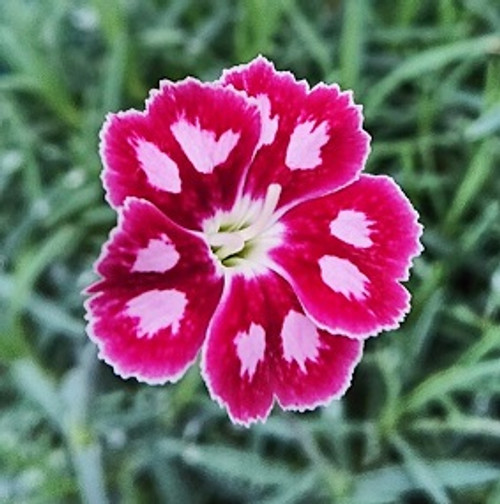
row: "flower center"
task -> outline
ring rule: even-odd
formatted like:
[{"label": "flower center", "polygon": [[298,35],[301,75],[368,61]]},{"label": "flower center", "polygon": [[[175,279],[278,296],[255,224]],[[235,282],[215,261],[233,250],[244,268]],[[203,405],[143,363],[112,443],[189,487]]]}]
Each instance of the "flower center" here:
[{"label": "flower center", "polygon": [[269,233],[276,221],[274,213],[281,193],[281,186],[277,184],[270,184],[265,197],[261,202],[242,197],[230,212],[221,212],[209,220],[203,227],[209,244],[213,252],[223,266],[230,267],[241,265],[248,261],[254,261],[269,247],[265,247],[266,238],[270,238],[274,233]]}]

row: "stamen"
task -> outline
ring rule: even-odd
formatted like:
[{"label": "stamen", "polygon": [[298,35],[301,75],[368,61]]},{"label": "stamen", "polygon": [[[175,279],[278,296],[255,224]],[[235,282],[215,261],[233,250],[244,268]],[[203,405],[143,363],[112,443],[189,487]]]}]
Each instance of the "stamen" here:
[{"label": "stamen", "polygon": [[268,188],[263,206],[259,217],[253,224],[239,232],[245,242],[246,241],[255,237],[267,228],[271,223],[271,218],[276,208],[281,192],[282,187],[278,184],[271,184]]},{"label": "stamen", "polygon": [[[247,242],[255,238],[273,224],[272,217],[278,203],[281,192],[281,185],[277,184],[271,184],[268,188],[265,198],[257,218],[252,224],[243,229],[239,230],[234,224],[230,226],[229,230],[219,231],[212,233],[208,233],[208,242],[217,258],[221,261],[244,250]],[[243,216],[238,216],[238,221],[245,218],[244,214]],[[246,210],[249,210],[250,206],[248,204]]]}]

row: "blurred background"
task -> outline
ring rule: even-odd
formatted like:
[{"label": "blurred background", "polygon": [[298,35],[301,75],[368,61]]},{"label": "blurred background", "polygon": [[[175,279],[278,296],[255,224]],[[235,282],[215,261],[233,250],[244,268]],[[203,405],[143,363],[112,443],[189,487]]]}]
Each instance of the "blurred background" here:
[{"label": "blurred background", "polygon": [[[294,0],[0,0],[0,503],[201,503],[500,504],[500,6],[498,0]],[[245,429],[231,425],[225,412],[210,400],[195,366],[176,386],[152,387],[119,379],[101,362],[85,334],[81,290],[95,279],[91,266],[116,217],[103,201],[97,133],[107,112],[142,106],[149,90],[162,78],[179,79],[191,74],[202,79],[216,79],[224,68],[250,59],[260,52],[311,83],[336,82],[355,91],[356,102],[364,104],[366,127],[374,139],[367,171],[390,174],[398,180],[421,214],[426,251],[416,262],[408,288],[413,292],[413,309],[400,330],[367,341],[366,354],[344,399],[307,415],[274,411],[268,422]]]}]

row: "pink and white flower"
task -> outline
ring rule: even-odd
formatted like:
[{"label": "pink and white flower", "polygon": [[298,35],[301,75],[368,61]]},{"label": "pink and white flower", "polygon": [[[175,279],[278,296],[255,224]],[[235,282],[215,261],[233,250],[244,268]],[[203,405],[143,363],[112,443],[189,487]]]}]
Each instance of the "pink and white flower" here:
[{"label": "pink and white flower", "polygon": [[100,355],[120,376],[154,384],[177,381],[202,351],[202,374],[212,397],[224,406],[234,422],[246,424],[267,418],[275,399],[283,409],[310,410],[344,394],[362,353],[363,339],[397,327],[409,308],[409,295],[400,282],[407,279],[412,259],[420,252],[418,215],[391,177],[361,175],[369,150],[369,136],[362,128],[361,107],[354,105],[351,92],[341,92],[337,86],[320,84],[311,89],[288,72],[279,72],[261,56],[250,63],[226,71],[218,82],[204,83],[192,78],[176,83],[165,81],[150,95],[144,112],[133,110],[109,115],[101,133],[101,154],[104,165],[103,180],[108,201],[118,212],[118,222],[95,265],[101,279],[87,290],[92,295],[86,303],[89,335],[99,347]]}]

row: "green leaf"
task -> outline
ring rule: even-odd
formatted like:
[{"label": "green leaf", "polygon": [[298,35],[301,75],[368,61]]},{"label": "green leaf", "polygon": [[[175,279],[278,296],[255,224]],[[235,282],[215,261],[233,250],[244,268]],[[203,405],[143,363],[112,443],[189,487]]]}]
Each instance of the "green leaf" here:
[{"label": "green leaf", "polygon": [[185,465],[222,480],[243,483],[258,487],[267,487],[288,485],[301,476],[287,467],[282,463],[273,462],[255,453],[220,445],[187,445],[170,441],[162,443],[162,451],[171,455],[175,454],[179,456]]},{"label": "green leaf", "polygon": [[[425,489],[421,482],[413,480],[404,466],[394,465],[360,474],[356,477],[353,494],[349,504],[390,504],[398,501],[407,492]],[[446,488],[454,490],[463,490],[484,485],[496,481],[500,476],[500,467],[496,464],[484,462],[480,460],[474,461],[448,459],[428,463],[428,468],[434,474],[435,478],[439,479]]]},{"label": "green leaf", "polygon": [[365,113],[370,116],[377,112],[387,97],[399,86],[406,81],[418,78],[422,75],[439,70],[456,61],[480,57],[493,50],[500,44],[500,38],[496,35],[489,35],[458,42],[436,48],[432,48],[421,52],[414,56],[406,59],[403,63],[372,87],[367,96],[366,101]]},{"label": "green leaf", "polygon": [[445,370],[432,375],[413,391],[403,405],[403,410],[408,411],[415,410],[422,407],[429,402],[443,396],[448,393],[463,390],[468,390],[477,387],[477,382],[500,375],[500,364],[498,360],[488,360],[490,361],[481,362],[471,366],[453,366]]},{"label": "green leaf", "polygon": [[438,504],[449,504],[450,500],[443,486],[442,482],[430,468],[428,462],[423,459],[404,439],[397,435],[393,435],[391,439],[393,444],[402,456],[405,462],[405,466],[414,483],[423,489]]},{"label": "green leaf", "polygon": [[12,374],[14,382],[20,392],[39,406],[49,420],[62,431],[64,427],[64,409],[55,383],[32,361],[27,359],[15,361],[12,367]]}]

